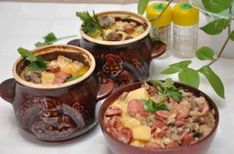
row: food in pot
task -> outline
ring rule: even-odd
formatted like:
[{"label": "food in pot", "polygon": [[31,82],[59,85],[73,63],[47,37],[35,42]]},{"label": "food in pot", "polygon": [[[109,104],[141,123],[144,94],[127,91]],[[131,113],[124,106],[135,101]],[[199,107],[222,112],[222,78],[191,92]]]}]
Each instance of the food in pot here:
[{"label": "food in pot", "polygon": [[82,28],[81,28],[83,32],[92,37],[98,40],[111,41],[122,41],[131,39],[135,37],[136,37],[144,32],[146,28],[143,24],[131,18],[131,16],[121,17],[119,17],[111,15],[106,15],[98,17],[94,12],[92,17],[88,12],[77,12],[77,16],[82,20],[83,20]]},{"label": "food in pot", "polygon": [[153,150],[173,148],[194,144],[207,136],[214,129],[216,121],[215,118],[215,111],[209,105],[205,97],[196,95],[184,89],[175,88],[173,81],[168,79],[164,82],[157,81],[153,81],[149,84],[143,82],[142,87],[129,92],[124,93],[107,108],[104,114],[104,129],[112,136],[121,142],[134,146]]},{"label": "food in pot", "polygon": [[32,70],[31,65],[26,66],[21,73],[21,78],[29,82],[31,82],[35,84],[52,85],[60,84],[74,80],[78,78],[84,74],[88,71],[89,67],[81,62],[74,60],[71,59],[61,55],[59,55],[56,60],[49,61],[45,61],[46,65],[46,67],[41,70]]}]

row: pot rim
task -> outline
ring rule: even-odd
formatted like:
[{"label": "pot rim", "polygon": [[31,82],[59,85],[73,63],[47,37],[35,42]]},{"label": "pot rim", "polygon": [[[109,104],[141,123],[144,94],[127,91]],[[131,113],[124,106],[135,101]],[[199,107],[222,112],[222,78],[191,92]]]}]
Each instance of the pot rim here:
[{"label": "pot rim", "polygon": [[95,14],[98,16],[111,15],[118,17],[124,17],[131,16],[131,19],[133,19],[147,26],[144,32],[141,34],[135,37],[128,40],[120,41],[108,41],[98,40],[89,36],[80,29],[80,33],[82,38],[91,42],[103,45],[112,46],[120,45],[124,45],[132,43],[140,40],[144,38],[150,33],[151,27],[151,23],[146,18],[141,15],[137,14],[133,12],[127,11],[106,11]]},{"label": "pot rim", "polygon": [[34,83],[23,80],[17,73],[17,66],[19,62],[23,60],[22,56],[21,58],[20,56],[15,62],[12,70],[14,79],[19,83],[25,86],[32,88],[41,89],[45,90],[62,88],[66,87],[79,83],[84,80],[88,78],[93,72],[95,68],[96,64],[95,60],[93,56],[90,52],[85,49],[78,47],[70,45],[62,45],[57,44],[59,45],[51,45],[34,49],[33,51],[32,49],[33,54],[38,55],[43,55],[48,53],[59,52],[68,52],[76,54],[84,53],[83,54],[89,63],[90,67],[88,71],[83,75],[77,79],[64,83],[57,85],[50,85],[34,84]]},{"label": "pot rim", "polygon": [[[215,116],[214,114],[216,120],[215,125],[211,132],[206,136],[197,142],[191,145],[187,145],[181,146],[175,148],[161,149],[156,150],[146,149],[139,147],[138,147],[123,143],[124,142],[119,141],[107,132],[106,128],[104,126],[104,121],[103,117],[105,112],[108,107],[109,106],[114,103],[123,92],[127,92],[140,88],[141,84],[145,81],[140,81],[131,84],[122,88],[108,96],[102,104],[99,114],[99,122],[102,132],[103,133],[105,138],[108,137],[115,142],[116,142],[122,146],[131,148],[139,151],[146,152],[169,152],[178,150],[182,149],[196,146],[203,143],[215,134],[217,130],[219,122],[219,111],[217,106],[214,102],[207,94],[202,91],[198,89],[182,83],[180,82],[175,82],[173,83],[179,87],[187,88],[192,91],[200,93],[200,95],[205,97],[207,99],[208,103],[208,104],[212,106],[215,112]],[[105,110],[104,108],[105,104],[107,104],[107,108]],[[148,80],[146,81],[147,83],[151,81],[153,80]],[[113,99],[115,101],[109,102],[111,101],[108,101]]]}]

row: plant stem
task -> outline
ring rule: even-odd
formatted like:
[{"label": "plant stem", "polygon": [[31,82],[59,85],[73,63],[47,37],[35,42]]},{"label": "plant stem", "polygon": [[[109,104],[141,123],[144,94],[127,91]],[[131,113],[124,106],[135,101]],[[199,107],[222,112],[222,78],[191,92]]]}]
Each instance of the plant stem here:
[{"label": "plant stem", "polygon": [[230,39],[231,32],[232,18],[232,3],[229,7],[229,19],[228,32],[228,36],[225,41],[223,45],[216,58],[212,60],[209,64],[206,65],[209,66],[216,62],[221,56],[224,51],[225,48]]},{"label": "plant stem", "polygon": [[67,36],[61,37],[57,39],[58,41],[61,40],[71,38],[79,36],[77,35],[69,35],[71,36]]},{"label": "plant stem", "polygon": [[230,37],[228,36],[225,41],[221,49],[216,58],[211,61],[207,66],[210,66],[211,65],[218,60],[221,56],[227,44],[230,39]]},{"label": "plant stem", "polygon": [[229,19],[228,32],[228,36],[230,36],[231,32],[232,18],[232,3],[229,8]]},{"label": "plant stem", "polygon": [[158,16],[154,18],[149,20],[151,22],[159,19],[170,5],[173,1],[174,0],[169,0],[168,3],[163,10]]}]

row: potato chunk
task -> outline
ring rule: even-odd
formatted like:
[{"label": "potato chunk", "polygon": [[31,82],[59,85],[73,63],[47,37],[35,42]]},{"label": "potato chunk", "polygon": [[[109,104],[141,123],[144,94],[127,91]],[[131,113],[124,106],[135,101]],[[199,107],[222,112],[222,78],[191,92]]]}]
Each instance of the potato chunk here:
[{"label": "potato chunk", "polygon": [[136,127],[132,129],[133,135],[133,139],[138,140],[145,141],[149,141],[151,138],[151,128],[147,126],[139,126],[137,127]]},{"label": "potato chunk", "polygon": [[131,129],[132,129],[141,125],[140,121],[134,118],[130,117],[124,117],[120,119],[120,121],[123,126],[123,127],[127,127]]},{"label": "potato chunk", "polygon": [[127,96],[127,101],[129,101],[133,99],[144,99],[148,100],[149,96],[145,88],[143,87],[138,89],[137,89],[130,92],[129,93]]},{"label": "potato chunk", "polygon": [[44,70],[41,74],[41,78],[42,84],[52,84],[53,81],[55,77],[55,74],[54,73],[44,72]]}]

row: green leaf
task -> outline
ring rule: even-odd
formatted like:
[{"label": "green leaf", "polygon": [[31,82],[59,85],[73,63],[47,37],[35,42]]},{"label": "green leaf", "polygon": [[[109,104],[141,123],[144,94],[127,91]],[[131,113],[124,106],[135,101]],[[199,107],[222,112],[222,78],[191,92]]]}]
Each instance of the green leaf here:
[{"label": "green leaf", "polygon": [[217,19],[200,28],[202,30],[209,35],[216,35],[220,33],[225,29],[226,29],[229,24],[229,21],[226,19]]},{"label": "green leaf", "polygon": [[203,74],[208,80],[210,84],[214,90],[221,98],[225,98],[224,86],[221,80],[215,72],[208,66],[203,66],[200,70],[199,68],[199,72]]},{"label": "green leaf", "polygon": [[174,100],[179,101],[181,100],[182,96],[182,92],[181,92],[176,88],[171,88],[167,90],[166,95],[167,96],[169,96],[173,98]]},{"label": "green leaf", "polygon": [[165,82],[163,82],[156,80],[150,82],[154,85],[152,86],[154,86],[165,96],[169,96],[173,98],[174,100],[179,101],[180,101],[182,97],[182,93],[179,90],[179,89],[174,86],[174,81],[171,79],[166,79]]},{"label": "green leaf", "polygon": [[80,18],[83,22],[82,26],[81,27],[82,31],[88,34],[89,35],[94,35],[100,32],[101,33],[103,32],[103,28],[100,24],[97,16],[95,13],[96,12],[93,12],[93,16],[90,15],[89,12],[85,11],[83,12],[76,12],[76,16]]},{"label": "green leaf", "polygon": [[140,15],[144,14],[145,11],[149,2],[149,0],[138,0],[138,14],[142,14]]},{"label": "green leaf", "polygon": [[17,49],[18,53],[23,57],[25,57],[33,55],[32,52],[27,49],[21,47]]},{"label": "green leaf", "polygon": [[71,81],[72,81],[78,78],[79,77],[73,76],[69,78],[66,80],[66,82]]},{"label": "green leaf", "polygon": [[31,71],[34,71],[41,72],[45,69],[39,66],[41,65],[39,65],[35,62],[33,62],[29,64],[28,67]]},{"label": "green leaf", "polygon": [[196,51],[196,57],[200,60],[213,60],[214,58],[214,52],[212,48],[208,47],[202,47]]},{"label": "green leaf", "polygon": [[209,11],[215,13],[219,13],[227,9],[228,9],[228,8],[231,4],[232,0],[202,0],[204,7]]},{"label": "green leaf", "polygon": [[199,76],[198,71],[195,70],[191,68],[186,68],[182,70],[178,75],[180,81],[184,83],[192,86],[198,88],[200,81],[200,80]]},{"label": "green leaf", "polygon": [[171,67],[176,67],[185,68],[189,66],[192,62],[191,60],[185,60],[180,62],[179,62],[169,65]]},{"label": "green leaf", "polygon": [[181,71],[182,69],[180,67],[174,66],[175,67],[170,67],[160,72],[162,74],[173,74]]},{"label": "green leaf", "polygon": [[45,69],[47,65],[47,63],[40,57],[34,56],[32,52],[24,48],[21,47],[17,49],[19,53],[20,53],[22,57],[30,63],[28,66],[29,69],[33,71],[41,71]]},{"label": "green leaf", "polygon": [[53,32],[50,33],[45,36],[44,35],[45,42],[48,42],[57,41],[57,38]]},{"label": "green leaf", "polygon": [[230,37],[231,40],[234,41],[234,31],[232,31],[229,37]]},{"label": "green leaf", "polygon": [[169,108],[165,103],[159,102],[158,103],[153,101],[154,100],[148,99],[150,100],[144,100],[143,98],[142,102],[143,100],[144,109],[149,112],[153,113],[157,111],[164,110],[169,111]]},{"label": "green leaf", "polygon": [[54,43],[57,41],[58,41],[58,39],[52,31],[51,33],[50,33],[43,37],[44,41],[45,42],[39,42],[35,43],[36,48],[37,47],[40,47],[53,44]]}]

